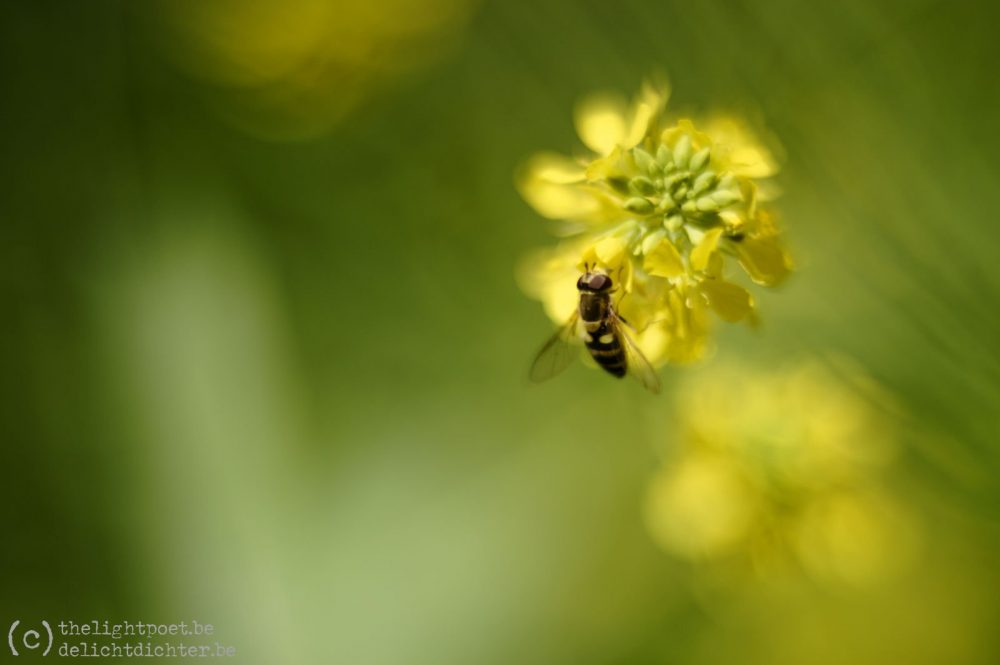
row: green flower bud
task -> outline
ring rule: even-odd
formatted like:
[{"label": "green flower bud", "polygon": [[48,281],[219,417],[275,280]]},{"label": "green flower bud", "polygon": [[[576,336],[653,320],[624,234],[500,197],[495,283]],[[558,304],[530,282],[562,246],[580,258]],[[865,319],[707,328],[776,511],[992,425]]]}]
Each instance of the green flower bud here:
[{"label": "green flower bud", "polygon": [[633,156],[637,167],[641,171],[652,174],[660,171],[660,168],[653,156],[643,149],[638,147],[633,149]]},{"label": "green flower bud", "polygon": [[668,147],[661,143],[657,149],[656,160],[664,169],[672,163],[672,154]]},{"label": "green flower bud", "polygon": [[741,194],[737,191],[729,189],[720,189],[711,194],[711,197],[720,208],[742,200]]},{"label": "green flower bud", "polygon": [[665,212],[671,210],[677,205],[674,199],[671,195],[669,191],[664,191],[661,195],[660,202],[657,208]]},{"label": "green flower bud", "polygon": [[657,189],[652,180],[644,176],[636,176],[629,181],[629,186],[632,191],[638,194],[646,196],[654,194]]},{"label": "green flower bud", "polygon": [[692,148],[690,136],[684,134],[677,142],[673,151],[673,160],[678,169],[687,168],[688,166]]},{"label": "green flower bud", "polygon": [[687,177],[687,173],[683,172],[678,172],[665,177],[663,181],[664,187],[668,190],[672,188],[678,183],[682,181]]},{"label": "green flower bud", "polygon": [[642,197],[634,197],[627,200],[624,204],[624,208],[629,211],[641,214],[647,214],[653,211],[654,205],[648,200]]},{"label": "green flower bud", "polygon": [[629,182],[627,178],[620,176],[612,176],[607,178],[608,184],[616,191],[621,194],[628,194],[628,186]]},{"label": "green flower bud", "polygon": [[690,167],[692,171],[699,171],[708,163],[710,156],[710,148],[706,147],[694,154],[691,158],[690,163]]},{"label": "green flower bud", "polygon": [[716,175],[713,171],[709,170],[700,174],[695,180],[691,189],[691,195],[696,196],[700,194],[713,185],[716,177]]},{"label": "green flower bud", "polygon": [[673,232],[678,231],[684,225],[684,219],[682,215],[676,214],[670,216],[665,219],[664,224],[665,228]]},{"label": "green flower bud", "polygon": [[702,197],[695,202],[695,204],[698,210],[705,212],[717,212],[722,205],[714,199],[714,195]]}]

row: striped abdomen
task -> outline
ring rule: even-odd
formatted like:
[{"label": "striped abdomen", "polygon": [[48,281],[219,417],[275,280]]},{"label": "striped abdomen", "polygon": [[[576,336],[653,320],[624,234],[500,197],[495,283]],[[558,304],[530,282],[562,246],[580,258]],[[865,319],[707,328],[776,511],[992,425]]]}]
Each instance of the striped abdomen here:
[{"label": "striped abdomen", "polygon": [[580,314],[587,332],[585,344],[592,357],[605,371],[617,377],[625,376],[627,369],[627,360],[620,335],[610,322],[610,300],[606,294],[589,292],[581,290]]}]

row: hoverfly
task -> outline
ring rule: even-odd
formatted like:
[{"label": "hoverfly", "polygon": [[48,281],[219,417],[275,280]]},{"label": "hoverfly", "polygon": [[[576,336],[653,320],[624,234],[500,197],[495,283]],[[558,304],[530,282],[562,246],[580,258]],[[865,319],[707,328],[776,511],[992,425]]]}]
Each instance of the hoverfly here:
[{"label": "hoverfly", "polygon": [[615,292],[610,275],[585,267],[585,272],[578,280],[579,304],[567,323],[549,339],[536,356],[530,370],[531,381],[542,382],[564,371],[579,353],[576,343],[582,340],[587,350],[600,367],[619,379],[628,373],[654,394],[660,391],[660,382],[656,372],[625,329],[631,327],[617,312],[610,296]]}]

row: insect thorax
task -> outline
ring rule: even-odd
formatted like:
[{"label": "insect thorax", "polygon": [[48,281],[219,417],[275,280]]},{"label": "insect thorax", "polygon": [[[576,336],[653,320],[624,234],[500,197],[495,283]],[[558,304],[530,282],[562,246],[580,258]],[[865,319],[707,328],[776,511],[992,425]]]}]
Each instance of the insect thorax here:
[{"label": "insect thorax", "polygon": [[604,322],[608,317],[610,306],[610,299],[609,294],[600,292],[593,292],[584,290],[580,292],[580,302],[579,307],[581,320],[590,328]]}]

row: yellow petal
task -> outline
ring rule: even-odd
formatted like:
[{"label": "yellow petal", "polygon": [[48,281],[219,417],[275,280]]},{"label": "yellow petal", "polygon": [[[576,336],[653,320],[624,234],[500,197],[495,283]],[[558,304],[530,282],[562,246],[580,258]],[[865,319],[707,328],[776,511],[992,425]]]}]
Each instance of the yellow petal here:
[{"label": "yellow petal", "polygon": [[596,243],[594,247],[594,251],[600,263],[608,267],[617,268],[621,263],[624,257],[626,247],[624,242],[620,238],[611,236],[603,239]]},{"label": "yellow petal", "polygon": [[654,83],[645,83],[633,106],[631,114],[628,132],[624,142],[625,147],[632,147],[639,144],[645,137],[651,126],[663,110],[669,95],[669,86],[664,80]]},{"label": "yellow petal", "polygon": [[709,259],[717,247],[719,239],[723,231],[721,227],[712,229],[705,233],[702,239],[699,243],[692,251],[690,256],[691,266],[693,270],[700,271],[704,270],[708,265]]},{"label": "yellow petal", "polygon": [[645,136],[648,127],[656,112],[656,109],[647,104],[641,104],[636,110],[629,130],[624,140],[625,147],[631,147],[635,146],[641,142]]},{"label": "yellow petal", "polygon": [[707,134],[696,129],[692,121],[686,118],[682,118],[673,126],[666,128],[661,134],[661,142],[669,146],[673,147],[682,136],[687,135],[691,141],[692,149],[696,151],[706,147],[712,147],[712,138]]},{"label": "yellow petal", "polygon": [[[659,367],[667,360],[666,354],[669,338],[664,326],[660,325],[649,325],[643,329],[641,327],[642,332],[634,338],[645,358],[655,367]],[[633,318],[629,318],[629,322],[633,322]]]},{"label": "yellow petal", "polygon": [[616,146],[607,155],[597,158],[590,162],[586,168],[585,176],[589,180],[609,179],[617,176],[619,177],[625,174],[625,169],[622,162],[622,152],[620,147]]},{"label": "yellow petal", "polygon": [[705,273],[715,278],[721,276],[724,268],[725,262],[721,253],[719,252],[715,252],[710,256],[707,268],[706,268]]},{"label": "yellow petal", "polygon": [[685,274],[684,264],[674,245],[669,240],[665,239],[650,252],[646,253],[643,267],[649,274],[660,277],[673,278]]},{"label": "yellow petal", "polygon": [[549,318],[558,324],[566,322],[579,304],[579,293],[575,287],[574,281],[568,281],[564,283],[551,282],[542,295],[542,301],[544,309]]},{"label": "yellow petal", "polygon": [[772,236],[749,237],[737,244],[737,249],[740,263],[754,282],[764,285],[770,286],[780,283],[791,271],[791,262],[787,253],[777,237]]},{"label": "yellow petal", "polygon": [[634,286],[634,274],[633,265],[631,261],[627,259],[627,256],[623,254],[624,261],[619,268],[616,277],[619,281],[619,286],[623,289],[625,293],[632,293]]},{"label": "yellow petal", "polygon": [[540,215],[552,219],[579,219],[589,217],[596,213],[599,207],[598,202],[584,190],[578,189],[572,186],[555,184],[538,181],[521,184],[519,188],[522,196]]},{"label": "yellow petal", "polygon": [[665,352],[666,360],[676,363],[689,363],[699,359],[707,352],[709,325],[705,304],[701,298],[689,299],[686,293],[674,288],[670,293],[668,300],[672,318],[666,325],[669,339]]},{"label": "yellow petal", "polygon": [[580,273],[575,263],[581,251],[580,243],[568,243],[553,249],[539,250],[528,255],[519,265],[516,274],[518,284],[527,295],[541,301],[548,316],[559,325],[565,322],[578,304],[578,293],[574,285]]},{"label": "yellow petal", "polygon": [[523,168],[530,178],[557,184],[568,184],[582,182],[585,178],[585,167],[578,162],[566,156],[552,152],[542,152],[532,156]]},{"label": "yellow petal", "polygon": [[756,146],[743,145],[733,150],[729,156],[732,171],[738,175],[751,178],[767,178],[777,173],[777,166],[770,154]]},{"label": "yellow petal", "polygon": [[738,229],[744,225],[744,221],[738,212],[731,210],[723,210],[718,214],[727,227],[731,229]]},{"label": "yellow petal", "polygon": [[720,280],[705,280],[701,285],[701,291],[706,297],[710,305],[720,317],[729,322],[737,322],[746,318],[751,312],[753,308],[753,301],[749,292],[737,285]]},{"label": "yellow petal", "polygon": [[[631,287],[625,289],[629,296],[619,299],[618,307],[623,316],[637,331],[644,331],[655,326],[651,324],[669,320],[672,315],[667,302],[671,286],[666,280],[658,279],[653,279],[644,276],[632,280]],[[626,260],[624,272],[626,275],[632,272],[632,261]],[[647,358],[652,361],[652,357],[647,353]],[[641,344],[644,353],[647,348]]]},{"label": "yellow petal", "polygon": [[771,151],[754,134],[746,123],[740,119],[730,116],[719,116],[709,120],[706,131],[712,136],[715,142],[715,155],[726,164],[727,169],[739,176],[750,178],[767,178],[774,175],[778,170],[778,163]]},{"label": "yellow petal", "polygon": [[608,93],[599,93],[583,100],[577,107],[575,115],[575,125],[580,138],[588,148],[602,155],[606,155],[625,140],[627,130],[625,121],[626,103],[620,96]]},{"label": "yellow petal", "polygon": [[599,209],[599,203],[582,184],[584,177],[583,167],[575,164],[572,160],[552,153],[543,153],[533,157],[519,169],[516,180],[519,191],[524,199],[543,216],[554,219],[577,219],[592,215]]}]

